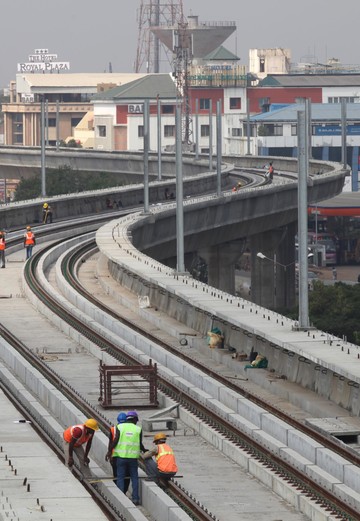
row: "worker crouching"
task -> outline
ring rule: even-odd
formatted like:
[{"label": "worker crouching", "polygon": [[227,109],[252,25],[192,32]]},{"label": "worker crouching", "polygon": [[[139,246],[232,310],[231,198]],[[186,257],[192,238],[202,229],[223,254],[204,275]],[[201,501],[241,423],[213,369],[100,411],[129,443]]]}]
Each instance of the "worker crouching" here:
[{"label": "worker crouching", "polygon": [[166,442],[167,436],[163,433],[156,433],[153,441],[155,445],[154,449],[145,452],[142,456],[144,460],[146,473],[150,478],[157,479],[161,478],[167,480],[175,476],[178,470],[173,450]]}]

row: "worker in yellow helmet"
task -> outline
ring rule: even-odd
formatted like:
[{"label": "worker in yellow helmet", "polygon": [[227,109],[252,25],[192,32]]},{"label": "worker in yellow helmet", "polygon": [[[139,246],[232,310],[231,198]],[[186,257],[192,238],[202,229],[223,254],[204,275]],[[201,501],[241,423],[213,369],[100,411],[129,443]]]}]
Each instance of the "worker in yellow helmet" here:
[{"label": "worker in yellow helmet", "polygon": [[30,258],[32,255],[33,246],[36,244],[36,240],[35,235],[31,230],[31,226],[26,226],[26,231],[24,235],[24,246],[26,250],[26,260]]},{"label": "worker in yellow helmet", "polygon": [[[74,464],[74,455],[76,455],[79,461],[80,469],[84,475],[89,475],[91,474],[88,468],[90,460],[88,456],[92,443],[93,438],[95,431],[99,430],[98,422],[95,419],[91,418],[85,421],[84,424],[80,424],[68,427],[63,434],[65,463],[70,469]],[[82,446],[86,444],[85,449]]]},{"label": "worker in yellow helmet", "polygon": [[145,461],[145,469],[148,476],[155,479],[161,478],[167,480],[176,475],[178,469],[173,450],[166,442],[167,438],[166,434],[161,432],[154,435],[153,441],[155,446],[152,450],[146,452],[141,456]]},{"label": "worker in yellow helmet", "polygon": [[43,224],[45,224],[49,222],[52,223],[53,221],[52,214],[53,214],[51,206],[46,202],[43,204],[42,211],[42,220]]}]

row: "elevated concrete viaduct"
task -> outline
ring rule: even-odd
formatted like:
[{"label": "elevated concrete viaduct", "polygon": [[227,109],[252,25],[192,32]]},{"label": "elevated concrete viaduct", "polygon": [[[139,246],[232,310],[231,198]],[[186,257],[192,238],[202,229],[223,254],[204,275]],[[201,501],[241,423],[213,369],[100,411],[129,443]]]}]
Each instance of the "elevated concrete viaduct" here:
[{"label": "elevated concrete viaduct", "polygon": [[[194,205],[184,205],[185,249],[188,269],[194,255],[200,255],[208,265],[209,284],[231,294],[235,292],[235,265],[248,243],[252,253],[252,298],[254,302],[273,309],[294,305],[295,298],[294,268],[295,256],[295,239],[297,224],[297,183],[276,175],[274,184],[256,188],[243,189],[236,193],[226,193],[222,198],[210,197]],[[99,212],[106,209],[106,200],[120,200],[124,208],[138,206],[143,199],[143,189],[137,185],[128,185],[143,179],[143,155],[139,153],[114,153],[80,150],[52,149],[47,152],[46,165],[52,168],[66,164],[82,171],[102,171],[118,173],[122,183],[127,185],[121,188],[62,196],[50,199],[56,219]],[[153,221],[144,222],[133,230],[134,244],[149,255],[171,266],[176,266],[176,216],[173,208],[164,211]],[[346,172],[338,164],[314,161],[310,163],[308,194],[309,204],[333,197],[341,191]],[[208,159],[195,160],[194,156],[186,156],[183,161],[184,183],[184,196],[200,194],[216,190],[216,174],[208,171]],[[19,172],[40,168],[40,152],[39,148],[0,147],[0,172],[7,173],[9,168]],[[0,226],[4,229],[26,223],[40,222],[42,201],[30,201],[24,204],[3,206],[0,215]],[[165,154],[162,161],[165,180],[150,183],[150,203],[163,202],[165,187],[175,192],[175,157],[170,154]],[[229,175],[236,166],[244,170],[261,168],[264,163],[265,157],[231,157],[223,157],[223,178]],[[297,172],[297,161],[292,158],[277,158],[273,160],[278,173]],[[272,258],[276,255],[277,262],[292,268],[275,271],[272,263],[259,262],[256,253],[260,251]],[[150,157],[149,169],[154,180],[157,169],[157,154]]]}]

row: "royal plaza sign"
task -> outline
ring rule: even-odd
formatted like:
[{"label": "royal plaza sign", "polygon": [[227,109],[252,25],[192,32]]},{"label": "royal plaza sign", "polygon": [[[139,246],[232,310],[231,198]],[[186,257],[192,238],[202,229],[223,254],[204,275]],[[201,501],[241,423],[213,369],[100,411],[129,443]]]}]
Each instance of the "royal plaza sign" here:
[{"label": "royal plaza sign", "polygon": [[65,72],[70,70],[70,62],[62,62],[56,61],[59,55],[55,54],[49,54],[48,49],[35,49],[34,54],[29,54],[27,62],[22,62],[17,64],[17,71],[22,73],[53,72]]}]

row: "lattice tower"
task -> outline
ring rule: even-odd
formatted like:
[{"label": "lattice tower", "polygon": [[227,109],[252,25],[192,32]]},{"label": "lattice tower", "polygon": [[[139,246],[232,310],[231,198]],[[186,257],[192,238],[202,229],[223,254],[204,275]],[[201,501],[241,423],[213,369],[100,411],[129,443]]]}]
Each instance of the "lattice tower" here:
[{"label": "lattice tower", "polygon": [[170,64],[172,60],[172,55],[171,51],[161,44],[157,36],[152,33],[151,28],[153,26],[157,27],[162,26],[175,26],[179,23],[182,23],[184,19],[183,12],[183,4],[182,0],[171,0],[161,3],[160,0],[155,0],[146,2],[142,1],[137,13],[138,29],[138,41],[136,57],[134,67],[134,71],[139,74],[145,67],[145,72],[152,72],[156,73],[160,72],[161,51],[166,55],[166,59]]},{"label": "lattice tower", "polygon": [[174,75],[176,79],[177,89],[178,94],[181,100],[182,110],[182,140],[183,144],[191,144],[192,128],[191,108],[189,96],[189,68],[192,58],[192,35],[188,28],[188,24],[185,22],[181,22],[175,31],[174,40],[175,44],[174,49]]}]

